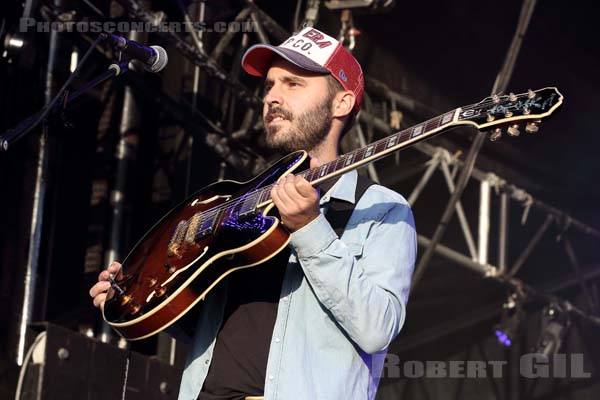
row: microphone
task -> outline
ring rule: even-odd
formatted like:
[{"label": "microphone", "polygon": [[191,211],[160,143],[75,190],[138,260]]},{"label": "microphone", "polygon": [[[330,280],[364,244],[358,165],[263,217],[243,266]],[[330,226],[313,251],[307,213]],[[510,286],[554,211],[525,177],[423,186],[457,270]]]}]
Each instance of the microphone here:
[{"label": "microphone", "polygon": [[147,71],[154,73],[161,71],[167,64],[168,58],[166,51],[161,46],[145,46],[135,41],[111,34],[103,33],[104,38],[114,47],[130,59],[133,59],[141,61]]}]

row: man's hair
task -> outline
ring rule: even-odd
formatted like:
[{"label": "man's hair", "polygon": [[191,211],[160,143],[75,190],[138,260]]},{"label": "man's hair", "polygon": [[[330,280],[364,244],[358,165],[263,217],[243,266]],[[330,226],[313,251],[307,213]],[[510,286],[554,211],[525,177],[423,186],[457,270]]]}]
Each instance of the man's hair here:
[{"label": "man's hair", "polygon": [[[326,75],[328,91],[328,96],[331,101],[334,97],[338,92],[345,90],[339,81],[330,74]],[[348,114],[347,118],[341,132],[340,140],[344,137],[347,132],[351,129],[354,124],[356,113],[354,109]]]}]

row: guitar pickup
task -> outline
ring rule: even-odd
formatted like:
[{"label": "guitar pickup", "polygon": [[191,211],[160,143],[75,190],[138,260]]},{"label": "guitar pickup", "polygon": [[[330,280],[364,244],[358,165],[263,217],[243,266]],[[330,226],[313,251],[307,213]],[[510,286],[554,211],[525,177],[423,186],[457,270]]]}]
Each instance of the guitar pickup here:
[{"label": "guitar pickup", "polygon": [[244,212],[240,212],[238,215],[238,221],[243,223],[248,221],[252,219],[258,215],[258,210],[256,209],[252,209]]},{"label": "guitar pickup", "polygon": [[212,234],[214,231],[216,225],[223,210],[218,211],[211,214],[203,214],[202,218],[199,223],[195,235],[195,241],[199,241]]},{"label": "guitar pickup", "polygon": [[239,222],[245,222],[249,220],[254,218],[257,214],[258,210],[257,209],[257,197],[251,195],[244,199],[241,205],[238,213],[237,218]]}]

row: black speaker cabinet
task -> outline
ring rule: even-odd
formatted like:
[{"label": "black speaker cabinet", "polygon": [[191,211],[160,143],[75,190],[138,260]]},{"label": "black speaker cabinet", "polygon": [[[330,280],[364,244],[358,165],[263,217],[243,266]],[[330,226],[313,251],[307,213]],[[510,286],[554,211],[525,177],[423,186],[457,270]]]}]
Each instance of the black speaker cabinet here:
[{"label": "black speaker cabinet", "polygon": [[[181,366],[173,366],[158,359],[121,349],[113,345],[104,343],[59,326],[45,323],[44,328],[46,333],[45,342],[41,340],[32,358],[38,361],[29,360],[21,391],[21,400],[121,400],[122,396],[128,355],[130,359],[125,394],[125,400],[176,400],[182,371]],[[36,327],[35,331],[42,331]]]}]

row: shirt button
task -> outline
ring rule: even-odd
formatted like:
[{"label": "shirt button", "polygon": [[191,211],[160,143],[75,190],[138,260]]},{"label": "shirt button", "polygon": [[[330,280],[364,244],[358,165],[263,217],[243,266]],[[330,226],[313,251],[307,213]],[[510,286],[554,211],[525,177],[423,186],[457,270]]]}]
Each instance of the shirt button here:
[{"label": "shirt button", "polygon": [[208,360],[205,360],[205,365],[208,365],[210,361],[211,360],[206,359]]},{"label": "shirt button", "polygon": [[273,375],[269,375],[268,379],[271,380],[275,379],[274,378],[274,376]]},{"label": "shirt button", "polygon": [[280,342],[280,339],[279,338],[275,338],[275,342],[278,343]]},{"label": "shirt button", "polygon": [[288,300],[288,296],[286,296],[282,298],[282,300],[287,302]]}]

